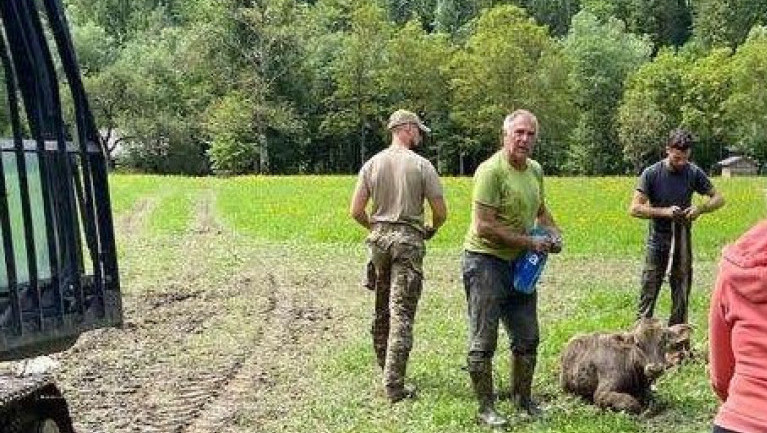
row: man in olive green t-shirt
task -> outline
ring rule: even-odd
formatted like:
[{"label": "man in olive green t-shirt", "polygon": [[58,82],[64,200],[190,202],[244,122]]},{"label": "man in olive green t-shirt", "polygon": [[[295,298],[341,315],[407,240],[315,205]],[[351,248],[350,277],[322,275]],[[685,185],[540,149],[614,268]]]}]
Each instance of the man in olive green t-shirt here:
[{"label": "man in olive green t-shirt", "polygon": [[[512,374],[510,395],[516,405],[531,415],[536,415],[541,411],[531,397],[531,388],[539,340],[536,292],[526,294],[512,289],[512,261],[526,250],[542,252],[558,252],[561,247],[560,231],[545,205],[542,168],[539,163],[530,158],[538,132],[538,122],[533,114],[525,110],[517,110],[505,118],[503,126],[503,147],[478,167],[474,179],[472,223],[465,238],[462,271],[468,306],[469,336],[468,369],[479,404],[478,421],[493,427],[502,427],[508,422],[495,411],[492,372],[492,361],[497,344],[498,324],[502,322],[510,338]],[[548,232],[549,236],[530,236],[531,229],[537,224]]]},{"label": "man in olive green t-shirt", "polygon": [[[397,110],[390,117],[388,127],[392,133],[392,144],[366,162],[361,169],[350,209],[351,216],[370,232],[366,240],[369,249],[374,281],[371,285],[376,292],[375,311],[371,332],[378,363],[383,371],[383,382],[389,401],[394,402],[414,396],[414,387],[405,386],[406,365],[413,342],[412,333],[416,310],[422,287],[422,262],[425,251],[424,240],[431,238],[446,219],[446,211],[441,184],[435,169],[429,161],[412,151],[421,142],[421,134],[430,132],[416,114],[406,110]],[[432,213],[431,225],[424,224],[424,200],[429,203]],[[368,199],[373,202],[370,216],[365,210]]]}]

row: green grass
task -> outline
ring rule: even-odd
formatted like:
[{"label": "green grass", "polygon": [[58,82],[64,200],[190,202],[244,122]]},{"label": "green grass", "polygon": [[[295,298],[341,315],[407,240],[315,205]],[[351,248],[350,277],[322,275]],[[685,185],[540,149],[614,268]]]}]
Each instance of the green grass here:
[{"label": "green grass", "polygon": [[[460,281],[456,277],[458,260],[449,254],[439,253],[427,261],[427,282],[418,312],[415,330],[415,344],[409,365],[408,377],[420,390],[418,399],[391,406],[384,399],[364,316],[357,332],[341,345],[328,347],[319,354],[313,369],[308,372],[316,386],[303,394],[306,400],[297,412],[266,427],[267,431],[312,432],[482,432],[487,430],[475,424],[476,402],[463,367],[466,354],[465,302]],[[612,432],[696,432],[707,430],[718,406],[709,388],[705,365],[700,360],[671,370],[659,380],[656,400],[659,407],[651,414],[636,416],[600,410],[562,392],[558,385],[559,354],[569,338],[578,333],[624,329],[632,324],[637,291],[622,271],[629,261],[604,259],[601,265],[611,269],[596,283],[581,258],[557,260],[546,273],[569,276],[566,280],[551,278],[541,283],[539,300],[542,337],[534,388],[537,395],[543,397],[547,409],[545,419],[531,420],[518,414],[508,402],[499,402],[498,409],[510,417],[513,432],[569,432],[573,433]],[[506,334],[500,332],[494,366],[496,387],[509,387],[509,352]],[[696,328],[695,339],[698,351],[705,334],[705,310],[694,310],[691,319]],[[697,287],[692,297],[698,301],[707,299],[709,292],[705,287]],[[659,314],[668,312],[668,303],[666,299],[658,307]],[[703,284],[707,287],[712,282],[710,273]]]},{"label": "green grass", "polygon": [[113,174],[109,176],[110,196],[112,211],[116,216],[131,210],[141,198],[145,198],[152,195],[169,183],[176,183],[182,181],[183,178],[178,177],[129,174]]},{"label": "green grass", "polygon": [[[222,179],[116,175],[111,177],[114,202],[125,212],[145,200],[154,203],[141,236],[124,251],[125,260],[135,265],[125,271],[137,285],[130,290],[151,290],[157,279],[171,274],[183,264],[185,244],[194,239],[200,201],[213,197],[224,229],[233,231],[239,241],[227,250],[248,248],[250,241],[272,256],[269,263],[307,281],[331,281],[332,287],[317,286],[316,290],[332,290],[334,314],[343,317],[345,333],[337,340],[319,342],[306,367],[295,373],[311,385],[285,397],[283,413],[266,424],[240,414],[244,431],[323,432],[487,432],[474,423],[476,404],[464,370],[466,345],[465,301],[459,270],[459,252],[470,218],[471,178],[445,178],[446,196],[450,212],[448,223],[429,245],[425,274],[427,278],[416,321],[415,342],[407,376],[420,388],[420,398],[390,407],[383,395],[369,335],[369,322],[373,297],[358,286],[364,257],[363,232],[346,214],[355,179],[351,176],[304,177],[243,177]],[[701,359],[668,372],[658,384],[658,401],[662,408],[652,415],[633,416],[601,411],[561,392],[557,381],[560,350],[575,333],[624,329],[633,322],[647,221],[630,218],[626,212],[636,179],[626,178],[549,178],[546,182],[549,205],[565,234],[566,248],[562,255],[552,256],[539,286],[539,312],[542,339],[534,388],[549,408],[545,420],[530,421],[516,414],[507,401],[499,404],[500,411],[511,415],[513,432],[697,432],[709,430],[718,403],[709,388],[705,364]],[[695,274],[689,321],[694,325],[693,346],[701,352],[706,351],[707,311],[719,250],[767,213],[764,196],[765,178],[714,179],[728,201],[725,209],[702,217],[694,228]],[[508,342],[504,334],[499,337],[495,368],[498,387],[508,387]],[[224,266],[240,253],[236,251],[211,252],[206,272]],[[670,301],[665,285],[656,310],[659,317],[667,317]]]},{"label": "green grass", "polygon": [[[307,177],[241,177],[218,182],[219,210],[236,230],[265,240],[322,243],[358,243],[365,233],[347,215],[349,202],[356,180],[350,176]],[[641,254],[648,221],[629,217],[627,210],[637,179],[627,177],[593,178],[552,177],[546,180],[547,202],[564,234],[567,255],[601,255],[612,257]],[[728,204],[718,212],[702,216],[693,230],[695,253],[697,257],[715,258],[722,247],[767,213],[765,202],[766,178],[715,178],[714,183],[724,194]],[[471,215],[470,205],[472,182],[470,178],[445,178],[444,183],[449,212],[448,222],[430,244],[431,248],[460,249]]]},{"label": "green grass", "polygon": [[193,178],[177,178],[183,181],[166,182],[163,188],[163,193],[160,201],[156,205],[149,221],[149,225],[152,231],[157,234],[179,234],[184,232],[192,222],[195,204],[195,197],[199,194],[200,180]]}]

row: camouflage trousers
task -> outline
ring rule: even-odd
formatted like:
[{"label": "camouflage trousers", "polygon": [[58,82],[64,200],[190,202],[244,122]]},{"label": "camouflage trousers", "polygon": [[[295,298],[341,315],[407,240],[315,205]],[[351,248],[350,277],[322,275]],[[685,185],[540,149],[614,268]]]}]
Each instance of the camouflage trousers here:
[{"label": "camouflage trousers", "polygon": [[410,226],[399,224],[379,224],[375,225],[366,241],[369,249],[370,262],[374,271],[372,276],[368,271],[368,278],[375,277],[375,309],[371,332],[378,363],[383,371],[383,383],[388,393],[397,393],[403,389],[408,358],[413,344],[413,328],[417,306],[422,290],[422,264],[425,250],[422,233]]},{"label": "camouflage trousers", "polygon": [[671,294],[672,305],[669,320],[669,326],[682,323],[687,323],[688,315],[688,305],[692,282],[692,265],[691,228],[688,223],[673,222],[672,227],[672,233],[665,235],[655,234],[648,239],[645,265],[642,274],[642,287],[638,309],[638,318],[647,317],[653,317],[654,310],[658,295],[667,269],[670,269],[668,278]]}]

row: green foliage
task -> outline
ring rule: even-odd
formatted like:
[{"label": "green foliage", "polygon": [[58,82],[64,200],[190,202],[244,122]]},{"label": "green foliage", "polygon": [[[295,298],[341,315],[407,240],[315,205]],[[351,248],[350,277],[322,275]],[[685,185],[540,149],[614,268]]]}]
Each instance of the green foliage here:
[{"label": "green foliage", "polygon": [[737,53],[733,56],[731,65],[732,83],[732,91],[725,104],[726,117],[725,124],[730,126],[731,139],[729,142],[735,150],[751,156],[763,161],[767,161],[767,124],[764,113],[767,113],[767,91],[764,84],[767,79],[767,27],[754,27],[747,41],[739,47]]},{"label": "green foliage", "polygon": [[648,60],[650,52],[649,42],[625,31],[623,24],[612,17],[606,22],[602,22],[594,15],[584,10],[574,17],[570,32],[564,42],[565,54],[574,64],[572,77],[576,103],[582,112],[573,135],[570,150],[570,167],[573,172],[585,174],[614,174],[626,172],[623,161],[612,153],[618,138],[615,115],[627,76]]},{"label": "green foliage", "polygon": [[255,143],[251,143],[240,139],[233,133],[221,133],[214,138],[208,151],[210,158],[213,170],[220,173],[235,174],[242,174],[250,172],[252,170],[258,155],[257,148],[263,145],[263,141]]},{"label": "green foliage", "polygon": [[625,159],[631,164],[634,173],[638,173],[643,167],[664,156],[663,150],[668,132],[680,124],[682,116],[681,112],[683,100],[686,90],[682,79],[683,75],[691,66],[685,56],[676,54],[670,50],[662,50],[654,60],[641,66],[629,79],[618,112],[618,135]]},{"label": "green foliage", "polygon": [[425,120],[435,132],[429,137],[432,142],[436,142],[436,149],[426,149],[427,157],[435,154],[438,162],[449,158],[450,147],[447,143],[453,138],[448,133],[450,105],[450,99],[445,97],[450,91],[450,73],[444,61],[452,56],[452,49],[445,34],[429,34],[422,30],[417,21],[412,21],[396,31],[387,44],[384,68],[381,72],[381,91],[391,99],[387,112],[392,112],[399,108],[405,108],[423,114]]},{"label": "green foliage", "polygon": [[131,139],[125,142],[126,155],[121,162],[128,166],[155,173],[178,173],[199,174],[207,171],[207,162],[205,158],[203,145],[199,140],[199,125],[189,120],[199,116],[199,107],[191,105],[187,98],[180,97],[188,88],[183,65],[187,55],[192,55],[185,32],[180,29],[166,29],[156,39],[131,42],[122,50],[113,70],[116,86],[124,90],[121,99],[112,101],[120,106],[121,131]]},{"label": "green foliage", "polygon": [[440,32],[455,36],[461,29],[464,25],[477,16],[481,9],[491,6],[493,2],[489,0],[480,0],[476,1],[468,0],[437,0],[435,15],[435,29]]},{"label": "green foliage", "polygon": [[359,165],[371,155],[369,148],[372,137],[371,131],[379,129],[380,121],[388,115],[385,108],[386,96],[380,91],[385,59],[386,43],[392,31],[392,25],[386,20],[385,11],[371,1],[358,2],[350,17],[350,30],[340,35],[337,55],[330,66],[332,73],[331,77],[334,89],[327,102],[329,109],[320,127],[324,133],[337,135],[344,140],[347,147],[346,156],[351,157],[355,167]]},{"label": "green foliage", "polygon": [[546,169],[552,171],[562,162],[565,149],[561,147],[571,128],[570,119],[573,111],[568,92],[567,81],[569,65],[563,62],[559,47],[548,35],[547,30],[530,19],[521,8],[506,5],[486,10],[477,19],[474,32],[463,49],[457,52],[453,59],[454,76],[452,83],[454,101],[451,117],[461,128],[461,139],[457,144],[461,152],[477,155],[480,159],[498,149],[502,121],[505,115],[520,107],[528,109],[537,114],[541,127],[538,149],[544,154],[538,157]]},{"label": "green foliage", "polygon": [[[766,19],[766,1],[600,0],[266,0],[252,3],[238,0],[146,0],[65,0],[85,83],[104,143],[121,145],[120,165],[142,171],[202,174],[213,169],[232,172],[279,173],[354,173],[364,160],[389,143],[385,122],[392,109],[403,107],[420,112],[435,131],[421,149],[445,173],[469,174],[482,159],[497,148],[501,120],[513,108],[526,107],[539,115],[542,132],[535,156],[549,173],[615,174],[637,169],[656,157],[655,147],[670,127],[686,126],[701,140],[695,156],[705,169],[732,150],[749,154],[763,163],[767,156],[759,81],[760,53],[758,38],[744,43],[749,30]],[[10,134],[6,106],[0,107],[0,131]],[[711,47],[726,46],[734,56],[708,51]],[[72,112],[66,91],[62,96],[67,112]],[[686,45],[693,19],[695,39]],[[245,112],[233,114],[231,105],[240,105]],[[232,113],[232,122],[222,122],[223,113]],[[615,144],[620,144],[624,158],[617,157]],[[656,59],[646,68],[649,53]]]},{"label": "green foliage", "polygon": [[558,0],[554,1],[548,0],[526,0],[521,2],[521,6],[525,7],[532,16],[540,23],[549,27],[551,34],[555,36],[563,36],[567,34],[569,29],[572,17],[580,10],[580,0]]},{"label": "green foliage", "polygon": [[745,40],[751,28],[757,24],[767,24],[767,8],[762,0],[700,0],[693,3],[695,10],[694,36],[706,47],[727,47],[733,50]]},{"label": "green foliage", "polygon": [[404,24],[409,21],[418,18],[429,27],[434,19],[434,13],[439,0],[383,0],[386,9],[389,11],[389,16],[390,20],[398,24]]},{"label": "green foliage", "polygon": [[683,86],[686,90],[682,106],[682,126],[687,128],[693,132],[696,138],[696,145],[693,151],[697,162],[704,167],[709,167],[716,162],[726,157],[727,135],[731,128],[725,117],[725,108],[724,104],[731,94],[730,53],[728,49],[719,49],[711,51],[707,56],[697,59],[683,76]]},{"label": "green foliage", "polygon": [[105,29],[94,22],[90,21],[82,25],[74,27],[72,32],[72,36],[74,44],[77,48],[77,56],[79,65],[81,72],[84,76],[95,75],[109,65],[114,62],[118,51],[115,46],[115,41],[113,37],[109,35]]}]

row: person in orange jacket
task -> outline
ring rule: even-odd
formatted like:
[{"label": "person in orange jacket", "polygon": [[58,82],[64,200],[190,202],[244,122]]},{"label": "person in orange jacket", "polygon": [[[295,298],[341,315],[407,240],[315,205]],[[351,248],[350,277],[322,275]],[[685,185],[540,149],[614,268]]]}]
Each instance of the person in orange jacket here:
[{"label": "person in orange jacket", "polygon": [[710,303],[709,324],[710,378],[714,390],[722,402],[714,422],[713,433],[767,433],[767,413],[764,408],[767,401],[767,219],[759,223],[743,235],[733,244],[724,249],[720,263],[716,286]]}]

